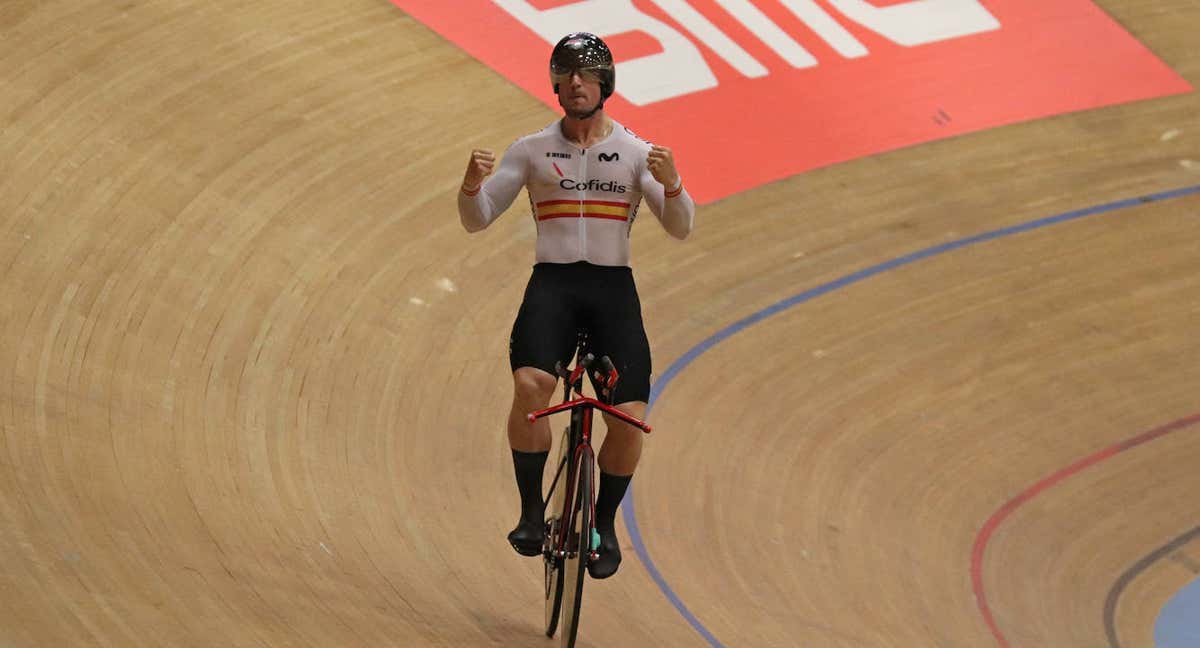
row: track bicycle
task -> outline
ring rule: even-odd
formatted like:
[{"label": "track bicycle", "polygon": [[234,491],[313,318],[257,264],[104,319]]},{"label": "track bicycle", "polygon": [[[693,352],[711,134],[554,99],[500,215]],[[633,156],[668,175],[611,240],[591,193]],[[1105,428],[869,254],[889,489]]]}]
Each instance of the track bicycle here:
[{"label": "track bicycle", "polygon": [[[546,515],[543,548],[545,587],[545,634],[553,638],[561,618],[563,628],[561,637],[564,648],[573,648],[577,637],[587,563],[597,559],[600,536],[595,527],[595,457],[591,444],[592,421],[595,409],[608,414],[647,433],[652,432],[649,425],[613,407],[611,402],[619,374],[607,356],[596,359],[587,350],[586,335],[580,334],[575,355],[575,367],[569,370],[556,362],[556,371],[564,386],[563,403],[527,414],[529,422],[567,410],[571,412],[570,424],[564,429],[554,478],[545,500]],[[585,396],[582,390],[582,377],[590,370],[591,383],[605,402]]]}]

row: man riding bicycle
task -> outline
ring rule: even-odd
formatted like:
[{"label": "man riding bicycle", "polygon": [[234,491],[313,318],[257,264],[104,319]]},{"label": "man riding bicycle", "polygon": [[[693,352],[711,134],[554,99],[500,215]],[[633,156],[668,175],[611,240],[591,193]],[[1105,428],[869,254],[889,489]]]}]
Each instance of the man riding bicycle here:
[{"label": "man riding bicycle", "polygon": [[[668,234],[685,239],[694,227],[694,203],[683,187],[670,149],[646,142],[606,115],[602,107],[616,87],[612,54],[601,39],[585,32],[565,35],[553,49],[550,62],[551,83],[566,116],[538,132],[518,139],[508,148],[494,175],[495,155],[479,148],[472,153],[457,200],[462,224],[470,233],[485,229],[509,207],[523,186],[527,188],[537,231],[536,262],[512,330],[509,353],[514,383],[514,399],[508,422],[508,434],[521,501],[521,518],[507,538],[518,554],[540,556],[543,539],[542,475],[551,444],[551,431],[545,418],[529,424],[525,414],[546,407],[557,385],[555,362],[568,363],[575,349],[579,329],[587,332],[589,350],[597,357],[610,356],[621,376],[612,399],[616,408],[640,420],[644,417],[650,390],[651,358],[631,269],[629,235],[643,197]],[[601,537],[598,559],[587,566],[593,578],[607,578],[617,571],[622,556],[615,533],[615,515],[638,463],[643,443],[641,430],[605,414],[608,433],[597,458],[602,475],[595,505],[596,527]]]}]

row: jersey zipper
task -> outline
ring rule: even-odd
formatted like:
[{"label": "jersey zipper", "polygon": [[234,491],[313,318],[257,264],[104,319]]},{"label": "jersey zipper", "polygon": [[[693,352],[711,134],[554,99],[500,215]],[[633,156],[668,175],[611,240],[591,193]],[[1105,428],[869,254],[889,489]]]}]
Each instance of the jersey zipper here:
[{"label": "jersey zipper", "polygon": [[[586,249],[586,241],[587,237],[586,220],[584,216],[584,202],[585,194],[584,190],[580,190],[579,203],[579,216],[578,220],[579,234],[578,238],[579,242],[579,255],[581,259],[587,260]],[[587,186],[588,179],[587,174],[587,164],[586,149],[581,149],[581,170],[580,181],[583,186]]]}]

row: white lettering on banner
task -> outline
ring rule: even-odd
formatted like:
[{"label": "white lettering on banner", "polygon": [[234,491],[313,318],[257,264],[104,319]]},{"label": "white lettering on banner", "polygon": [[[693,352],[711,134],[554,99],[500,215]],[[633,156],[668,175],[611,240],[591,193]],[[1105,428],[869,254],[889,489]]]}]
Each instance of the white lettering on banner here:
[{"label": "white lettering on banner", "polygon": [[768,70],[700,13],[684,0],[651,0],[686,28],[702,42],[743,75],[752,78],[768,75]]},{"label": "white lettering on banner", "polygon": [[840,54],[847,58],[856,58],[868,55],[866,47],[832,17],[812,0],[780,0],[784,5],[798,18],[807,25]]},{"label": "white lettering on banner", "polygon": [[[586,28],[602,37],[640,31],[658,42],[663,51],[617,63],[619,93],[635,105],[644,105],[716,87],[717,79],[690,37],[636,8],[630,0],[584,0],[544,10],[533,7],[527,0],[491,0],[552,45],[568,32]],[[914,0],[879,8],[864,0],[827,0],[845,17],[902,46],[915,46],[999,29],[999,21],[977,0]],[[745,77],[756,78],[767,75],[769,70],[685,0],[650,0],[673,18],[696,39]],[[818,65],[817,59],[749,0],[713,0],[794,68],[806,68]],[[813,0],[777,0],[845,58],[858,58],[870,54],[866,47]]]},{"label": "white lettering on banner", "polygon": [[920,0],[883,7],[876,7],[863,0],[829,0],[829,2],[847,17],[897,43],[906,46],[920,45],[995,30],[1000,27],[999,21],[977,0]]},{"label": "white lettering on banner", "polygon": [[757,37],[769,46],[791,65],[798,68],[812,67],[817,65],[817,59],[772,21],[755,6],[747,0],[716,0],[718,4],[732,15]]}]

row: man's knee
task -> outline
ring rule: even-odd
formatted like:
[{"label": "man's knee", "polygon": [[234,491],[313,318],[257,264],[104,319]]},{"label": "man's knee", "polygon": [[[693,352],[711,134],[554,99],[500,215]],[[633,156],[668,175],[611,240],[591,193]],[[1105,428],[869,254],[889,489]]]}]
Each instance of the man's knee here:
[{"label": "man's knee", "polygon": [[557,385],[557,378],[543,370],[531,367],[521,367],[514,371],[514,387],[516,398],[523,402],[533,402],[544,405],[548,403]]},{"label": "man's knee", "polygon": [[647,407],[647,403],[643,401],[629,401],[614,405],[615,409],[640,420],[644,419]]},{"label": "man's knee", "polygon": [[[644,434],[641,430],[634,426],[628,424],[612,415],[604,414],[605,423],[609,430],[616,430],[620,434],[631,436]],[[647,405],[645,402],[633,401],[617,404],[615,408],[622,412],[640,420],[644,420]]]}]

